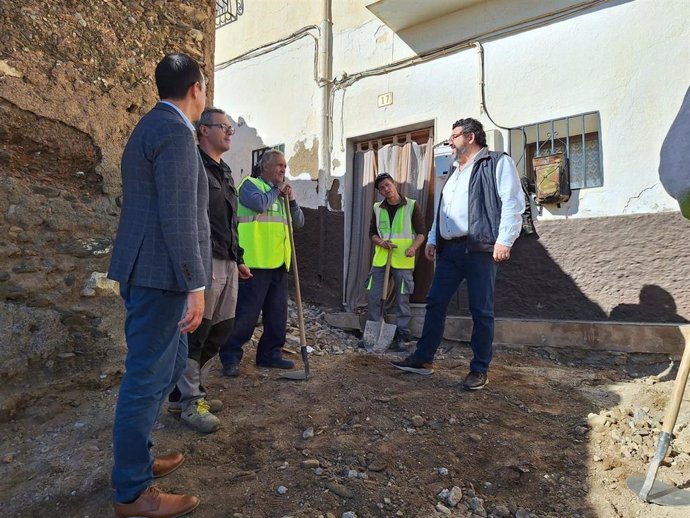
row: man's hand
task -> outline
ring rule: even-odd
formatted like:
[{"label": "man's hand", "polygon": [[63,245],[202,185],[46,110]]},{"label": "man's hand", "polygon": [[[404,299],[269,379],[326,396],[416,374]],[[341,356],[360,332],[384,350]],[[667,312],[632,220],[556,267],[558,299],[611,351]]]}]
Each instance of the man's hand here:
[{"label": "man's hand", "polygon": [[410,247],[406,249],[405,252],[406,257],[413,257],[416,255],[416,251],[417,251],[415,247]]},{"label": "man's hand", "polygon": [[252,278],[253,276],[249,267],[248,268],[245,264],[242,264],[238,265],[238,274],[240,279],[245,280]]},{"label": "man's hand", "polygon": [[187,292],[187,309],[184,318],[177,323],[183,333],[192,333],[197,329],[201,322],[203,317],[205,304],[204,299],[204,290],[192,292]]},{"label": "man's hand", "polygon": [[377,245],[387,250],[392,250],[398,246],[394,244],[389,240],[381,240],[381,242]]},{"label": "man's hand", "polygon": [[501,244],[497,243],[494,245],[493,258],[496,262],[504,262],[509,260],[510,256],[511,248]]},{"label": "man's hand", "polygon": [[430,261],[434,261],[436,254],[436,248],[434,245],[428,244],[427,245],[425,249],[425,257]]},{"label": "man's hand", "polygon": [[294,194],[292,188],[289,184],[285,183],[283,183],[279,189],[282,195],[288,197],[289,202],[294,200]]}]

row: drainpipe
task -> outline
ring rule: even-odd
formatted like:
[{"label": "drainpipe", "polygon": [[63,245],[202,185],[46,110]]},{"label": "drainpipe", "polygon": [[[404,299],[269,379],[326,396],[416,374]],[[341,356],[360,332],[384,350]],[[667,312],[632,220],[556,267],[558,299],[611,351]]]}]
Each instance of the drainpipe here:
[{"label": "drainpipe", "polygon": [[[330,177],[330,157],[331,151],[330,147],[331,129],[330,96],[332,88],[332,9],[331,0],[323,0],[323,18],[321,22],[319,49],[319,84],[321,88],[321,98],[322,110],[319,158],[319,182],[326,182]],[[325,207],[327,198],[325,186],[319,185],[320,203]]]},{"label": "drainpipe", "polygon": [[326,218],[328,207],[328,201],[327,191],[331,175],[331,141],[332,119],[330,99],[332,86],[332,0],[323,0],[323,15],[321,23],[319,50],[319,83],[321,87],[321,96],[322,110],[319,152],[319,169],[317,182],[319,199],[319,252],[318,271],[319,279],[323,280],[325,276],[326,246]]}]

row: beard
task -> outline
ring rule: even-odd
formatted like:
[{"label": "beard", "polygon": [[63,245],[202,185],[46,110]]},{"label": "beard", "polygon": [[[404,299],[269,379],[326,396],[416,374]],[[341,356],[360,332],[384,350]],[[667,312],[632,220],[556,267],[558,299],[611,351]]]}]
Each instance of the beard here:
[{"label": "beard", "polygon": [[461,147],[456,147],[455,150],[455,155],[456,159],[460,159],[462,156],[466,155],[468,151],[468,147],[467,146],[463,146]]}]

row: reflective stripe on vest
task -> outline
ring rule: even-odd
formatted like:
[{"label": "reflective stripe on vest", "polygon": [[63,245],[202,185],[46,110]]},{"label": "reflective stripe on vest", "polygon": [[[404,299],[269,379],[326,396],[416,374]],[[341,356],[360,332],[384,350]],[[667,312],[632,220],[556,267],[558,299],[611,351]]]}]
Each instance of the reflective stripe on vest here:
[{"label": "reflective stripe on vest", "polygon": [[[238,202],[238,223],[239,243],[244,251],[244,262],[249,268],[272,269],[277,268],[285,264],[286,269],[290,269],[291,255],[291,248],[288,233],[287,220],[283,198],[279,196],[264,213],[256,212]],[[262,192],[269,192],[273,187],[260,178],[254,178],[247,176],[239,184],[238,191],[240,191],[245,182],[249,181]]]},{"label": "reflective stripe on vest", "polygon": [[[415,237],[412,222],[412,215],[415,203],[415,200],[407,198],[407,203],[400,206],[395,214],[392,225],[391,225],[388,211],[381,208],[381,202],[375,203],[373,207],[376,219],[378,233],[381,238],[392,242],[398,247],[393,249],[391,260],[391,267],[399,269],[413,269],[415,264],[415,257],[406,257],[405,250],[413,245]],[[379,267],[385,266],[388,254],[387,250],[379,246],[375,246],[375,252],[372,266]]]}]

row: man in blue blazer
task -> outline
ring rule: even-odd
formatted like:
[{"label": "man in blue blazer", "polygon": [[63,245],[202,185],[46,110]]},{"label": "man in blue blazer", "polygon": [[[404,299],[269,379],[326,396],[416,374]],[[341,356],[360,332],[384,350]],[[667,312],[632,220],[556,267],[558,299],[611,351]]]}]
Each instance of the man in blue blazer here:
[{"label": "man in blue blazer", "polygon": [[195,142],[193,121],[198,119],[205,106],[205,80],[197,61],[184,54],[165,55],[157,66],[155,75],[160,101],[136,126],[125,147],[121,165],[123,196],[121,215],[108,276],[119,283],[126,310],[125,333],[127,344],[125,367],[118,398],[113,429],[113,483],[116,515],[121,518],[136,516],[156,518],[182,516],[196,507],[200,501],[195,496],[166,494],[151,484],[153,479],[166,475],[178,467],[185,459],[180,453],[154,458],[151,454],[151,434],[162,404],[180,377],[187,360],[187,333],[193,332],[200,324],[204,311],[204,289],[211,284],[211,258],[207,179]]}]

